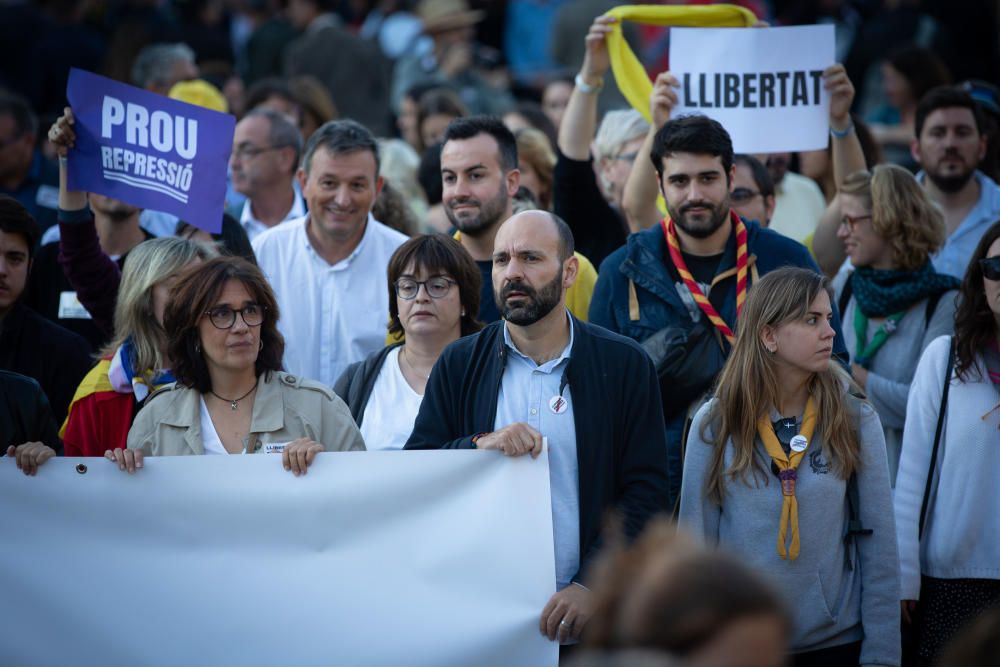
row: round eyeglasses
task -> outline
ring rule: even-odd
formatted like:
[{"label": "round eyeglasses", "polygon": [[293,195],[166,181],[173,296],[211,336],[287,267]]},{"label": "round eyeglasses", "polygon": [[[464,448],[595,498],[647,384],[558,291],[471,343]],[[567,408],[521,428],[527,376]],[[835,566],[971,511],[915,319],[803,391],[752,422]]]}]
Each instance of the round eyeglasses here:
[{"label": "round eyeglasses", "polygon": [[870,220],[873,216],[870,214],[855,216],[850,216],[846,214],[842,216],[841,225],[847,227],[852,232],[854,231],[859,223],[864,220]]},{"label": "round eyeglasses", "polygon": [[263,321],[266,308],[258,304],[251,303],[240,309],[235,310],[227,306],[219,306],[205,311],[211,322],[216,328],[224,330],[232,328],[236,321],[237,313],[241,316],[245,324],[250,327],[260,326]]},{"label": "round eyeglasses", "polygon": [[732,190],[730,194],[730,198],[732,202],[738,205],[746,203],[750,201],[754,198],[761,195],[761,192],[752,190],[744,187],[737,187]]},{"label": "round eyeglasses", "polygon": [[457,282],[449,278],[439,276],[431,278],[425,281],[418,281],[408,278],[401,278],[396,281],[394,285],[397,296],[405,300],[411,300],[415,299],[418,293],[420,286],[423,285],[427,293],[431,298],[438,299],[445,297],[450,290],[451,286],[457,284]]}]

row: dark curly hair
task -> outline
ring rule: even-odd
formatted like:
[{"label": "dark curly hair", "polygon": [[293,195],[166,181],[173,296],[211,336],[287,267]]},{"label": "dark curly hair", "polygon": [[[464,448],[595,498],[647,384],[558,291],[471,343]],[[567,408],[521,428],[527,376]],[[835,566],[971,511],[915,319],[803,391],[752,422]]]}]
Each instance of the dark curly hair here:
[{"label": "dark curly hair", "polygon": [[180,277],[171,292],[164,314],[163,324],[168,340],[168,352],[172,365],[172,370],[179,383],[204,393],[211,390],[212,383],[200,344],[199,325],[207,310],[213,307],[229,281],[234,280],[243,284],[255,302],[264,308],[264,318],[260,328],[260,339],[262,346],[255,363],[255,372],[257,376],[269,371],[281,371],[285,343],[276,326],[280,313],[273,291],[264,275],[257,266],[242,258],[223,255],[191,268]]},{"label": "dark curly hair", "polygon": [[984,288],[984,277],[979,261],[987,256],[988,249],[1000,236],[1000,219],[985,232],[972,255],[960,289],[960,297],[955,316],[956,371],[958,377],[964,381],[972,379],[971,372],[975,367],[975,356],[997,337],[997,323],[996,316],[988,305]]}]

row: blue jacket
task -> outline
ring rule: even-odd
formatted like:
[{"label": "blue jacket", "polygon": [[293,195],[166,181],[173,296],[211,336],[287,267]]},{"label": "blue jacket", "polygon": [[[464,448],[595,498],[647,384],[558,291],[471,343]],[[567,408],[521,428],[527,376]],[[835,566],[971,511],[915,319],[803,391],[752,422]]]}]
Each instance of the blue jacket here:
[{"label": "blue jacket", "polygon": [[[572,579],[578,582],[601,545],[600,534],[606,511],[618,510],[627,537],[635,538],[651,516],[667,510],[667,469],[662,412],[656,375],[648,357],[634,342],[573,318],[574,343],[563,380],[571,387],[578,459],[580,528],[580,571]],[[493,431],[499,391],[507,356],[502,322],[494,322],[478,333],[458,339],[444,350],[432,370],[407,449],[474,448],[473,435]]]},{"label": "blue jacket", "polygon": [[[657,226],[629,236],[625,245],[608,257],[601,265],[590,308],[590,322],[641,342],[666,326],[692,328],[694,324],[675,287],[680,278],[670,259],[662,228]],[[747,283],[751,288],[756,277],[783,266],[798,266],[821,272],[805,247],[796,241],[764,228],[754,221],[746,222],[750,270]],[[735,330],[736,316],[736,244],[734,232],[728,240],[713,286],[708,295],[710,301],[725,321]],[[687,413],[666,416],[671,505],[679,496],[682,472],[682,439]],[[835,303],[833,307],[833,327],[837,334],[834,343],[834,355],[844,362],[848,359]],[[661,392],[670,392],[670,379],[660,379]],[[634,297],[630,303],[630,280],[635,286]],[[728,344],[724,344],[726,356],[730,350]],[[638,319],[632,318],[637,305]]]}]

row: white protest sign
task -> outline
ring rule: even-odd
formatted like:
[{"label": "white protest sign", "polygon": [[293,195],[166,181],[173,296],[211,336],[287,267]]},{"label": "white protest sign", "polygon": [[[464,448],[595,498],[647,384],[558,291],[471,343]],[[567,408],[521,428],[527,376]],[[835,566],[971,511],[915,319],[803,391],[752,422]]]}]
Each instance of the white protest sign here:
[{"label": "white protest sign", "polygon": [[832,24],[789,27],[741,29],[672,28],[670,44],[670,69],[680,84],[678,91],[679,101],[671,115],[702,114],[719,121],[731,135],[735,151],[739,153],[765,153],[824,149],[828,144],[829,96],[823,85],[822,72],[834,62],[834,29]]},{"label": "white protest sign", "polygon": [[103,459],[52,459],[31,479],[16,470],[13,459],[0,459],[0,531],[4,561],[0,576],[0,665],[40,665],[310,665],[442,667],[556,666],[559,647],[539,634],[539,616],[556,587],[547,458],[510,458],[488,451],[320,453],[307,475],[297,478],[281,469],[279,456],[146,458],[145,468],[130,476]]}]

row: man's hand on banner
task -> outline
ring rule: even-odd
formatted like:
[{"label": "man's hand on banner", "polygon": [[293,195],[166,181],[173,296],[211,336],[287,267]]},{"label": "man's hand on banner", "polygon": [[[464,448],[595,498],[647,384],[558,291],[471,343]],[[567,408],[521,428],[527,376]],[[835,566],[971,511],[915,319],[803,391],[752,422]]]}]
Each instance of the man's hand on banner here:
[{"label": "man's hand on banner", "polygon": [[126,471],[130,474],[143,467],[143,452],[139,450],[117,448],[113,450],[106,450],[104,455],[106,459],[118,465],[120,470]]},{"label": "man's hand on banner", "polygon": [[286,445],[282,452],[282,463],[285,470],[290,471],[296,476],[305,475],[308,468],[313,462],[317,454],[324,451],[324,446],[308,438],[300,438]]},{"label": "man's hand on banner", "polygon": [[542,612],[540,623],[540,631],[551,640],[557,640],[561,643],[578,639],[593,612],[592,605],[592,594],[590,590],[582,586],[573,583],[553,595]]},{"label": "man's hand on banner", "polygon": [[66,157],[70,148],[74,147],[76,136],[73,127],[75,120],[72,110],[68,107],[64,107],[64,114],[57,119],[48,132],[48,138],[55,148],[60,158]]},{"label": "man's hand on banner", "polygon": [[524,423],[518,422],[507,426],[497,431],[483,435],[476,440],[476,448],[481,449],[498,449],[505,455],[514,457],[529,454],[535,459],[543,450],[543,439],[541,434],[530,426]]},{"label": "man's hand on banner", "polygon": [[676,90],[681,84],[668,70],[661,73],[656,77],[650,101],[650,113],[656,129],[661,128],[670,118],[672,110],[678,104],[678,96]]},{"label": "man's hand on banner", "polygon": [[850,124],[850,110],[855,94],[854,86],[847,75],[846,70],[842,64],[836,64],[829,67],[823,72],[824,86],[830,94],[830,105],[829,114],[831,128],[837,131],[844,131]]},{"label": "man's hand on banner", "polygon": [[56,452],[51,448],[40,442],[33,441],[16,446],[10,445],[5,452],[7,457],[15,458],[17,468],[22,471],[25,475],[32,476],[36,474],[39,467],[46,461],[56,455]]}]

